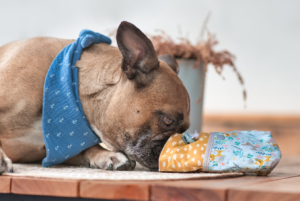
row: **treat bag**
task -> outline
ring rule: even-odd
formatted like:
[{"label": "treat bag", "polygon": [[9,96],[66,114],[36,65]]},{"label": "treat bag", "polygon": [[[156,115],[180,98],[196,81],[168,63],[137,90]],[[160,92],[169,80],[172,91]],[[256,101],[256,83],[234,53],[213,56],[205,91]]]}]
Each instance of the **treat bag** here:
[{"label": "treat bag", "polygon": [[180,134],[176,134],[170,137],[162,151],[159,160],[159,171],[176,172],[188,172],[193,171],[216,172],[234,172],[255,173],[259,175],[268,175],[275,167],[278,164],[281,157],[281,153],[278,146],[272,137],[271,132],[257,131],[232,131],[230,132],[225,132],[199,133],[199,139],[194,142],[189,144],[185,144]]},{"label": "treat bag", "polygon": [[209,133],[204,133],[199,133],[199,138],[196,142],[189,144],[185,144],[181,137],[181,134],[176,134],[170,137],[166,143],[160,155],[159,160],[159,171],[174,172],[187,172],[199,170],[202,170],[204,157],[205,157],[205,153],[207,144],[208,143]]}]

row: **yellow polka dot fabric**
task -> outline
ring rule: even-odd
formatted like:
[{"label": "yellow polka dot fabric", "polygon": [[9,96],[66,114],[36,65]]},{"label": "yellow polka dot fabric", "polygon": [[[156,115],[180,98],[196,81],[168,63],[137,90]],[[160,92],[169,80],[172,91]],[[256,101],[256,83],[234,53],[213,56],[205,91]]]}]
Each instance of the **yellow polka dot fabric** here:
[{"label": "yellow polka dot fabric", "polygon": [[164,147],[160,155],[159,160],[159,171],[170,172],[187,172],[199,170],[202,170],[202,167],[209,136],[209,133],[199,132],[199,139],[193,143],[189,144],[185,144],[182,139],[180,134],[175,134],[170,137]]}]

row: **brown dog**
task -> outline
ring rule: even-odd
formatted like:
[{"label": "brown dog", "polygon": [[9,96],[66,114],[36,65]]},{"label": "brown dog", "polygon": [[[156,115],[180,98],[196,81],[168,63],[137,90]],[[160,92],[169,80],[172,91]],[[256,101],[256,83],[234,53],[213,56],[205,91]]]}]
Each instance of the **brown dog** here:
[{"label": "brown dog", "polygon": [[[112,151],[108,151],[97,145],[86,150],[64,163],[75,165],[83,165],[95,168],[114,170],[132,170],[135,166],[134,160],[146,167],[153,169],[158,168],[158,157],[168,137],[177,132],[184,132],[189,126],[190,101],[189,96],[182,82],[174,71],[179,71],[175,64],[174,70],[165,62],[158,60],[151,42],[138,28],[127,22],[121,22],[117,32],[117,41],[119,49],[106,44],[95,44],[83,51],[81,58],[76,65],[79,69],[79,93],[83,109],[87,119],[93,130]],[[0,47],[0,139],[1,143],[0,152],[0,173],[4,171],[12,171],[12,162],[28,163],[33,162],[40,162],[46,155],[41,126],[43,90],[44,81],[49,67],[56,56],[64,47],[73,42],[73,40],[50,38],[35,38],[14,42]]]}]

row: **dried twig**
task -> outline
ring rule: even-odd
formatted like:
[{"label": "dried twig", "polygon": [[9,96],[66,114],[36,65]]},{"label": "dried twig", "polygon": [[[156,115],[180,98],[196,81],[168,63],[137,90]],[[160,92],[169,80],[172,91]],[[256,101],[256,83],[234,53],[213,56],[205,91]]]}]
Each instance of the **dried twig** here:
[{"label": "dried twig", "polygon": [[[218,43],[216,36],[208,32],[207,33],[208,36],[206,40],[203,39],[204,28],[205,30],[207,25],[204,25],[201,32],[200,38],[194,46],[187,38],[178,38],[181,40],[177,43],[168,35],[162,30],[158,30],[159,34],[151,36],[149,37],[153,44],[157,55],[161,55],[168,54],[173,56],[178,59],[195,59],[196,61],[194,68],[197,68],[202,61],[204,69],[204,74],[203,81],[205,78],[205,72],[206,74],[208,64],[212,64],[214,67],[217,73],[221,75],[222,70],[226,64],[232,67],[232,68],[237,75],[239,81],[241,85],[244,85],[244,81],[241,75],[238,71],[234,63],[235,57],[233,54],[226,50],[222,51],[215,51],[214,48]],[[246,101],[246,91],[244,88],[243,93],[244,101]],[[201,102],[202,98],[202,94],[197,101],[197,103]],[[204,22],[206,24],[208,20],[208,16]],[[202,91],[203,91],[204,82],[203,84]]]},{"label": "dried twig", "polygon": [[[178,44],[167,34],[162,30],[156,30],[160,34],[149,36],[149,37],[153,44],[156,52],[157,56],[168,54],[178,59],[194,59],[196,60],[194,68],[197,68],[202,61],[203,63],[204,72],[201,87],[202,92],[204,87],[205,77],[207,70],[208,64],[212,64],[219,75],[221,75],[224,65],[228,65],[232,67],[237,76],[239,81],[242,86],[244,85],[244,81],[241,75],[234,64],[235,56],[230,52],[225,50],[221,51],[215,51],[214,48],[218,43],[216,36],[210,33],[207,29],[207,24],[210,17],[210,12],[205,19],[200,33],[199,38],[194,46],[187,37],[180,37]],[[116,33],[117,29],[110,30],[109,36],[115,38]],[[246,106],[247,93],[245,89],[243,89],[243,98]],[[196,103],[201,102],[203,98],[203,94],[202,93]],[[179,25],[178,29],[181,35],[182,31]],[[205,31],[207,34],[207,39],[204,39]]]}]

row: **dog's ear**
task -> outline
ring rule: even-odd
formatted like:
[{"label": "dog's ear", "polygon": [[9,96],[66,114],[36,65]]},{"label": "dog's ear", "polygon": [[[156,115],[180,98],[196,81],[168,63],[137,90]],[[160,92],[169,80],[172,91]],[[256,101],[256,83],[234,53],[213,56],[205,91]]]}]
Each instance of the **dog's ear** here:
[{"label": "dog's ear", "polygon": [[128,79],[132,80],[135,79],[138,83],[143,85],[147,83],[148,80],[146,75],[153,70],[159,67],[159,62],[157,58],[156,53],[152,44],[150,40],[135,26],[129,22],[123,21],[119,26],[117,31],[117,35],[116,37],[118,46],[123,56],[122,71],[126,74]]},{"label": "dog's ear", "polygon": [[166,55],[160,55],[158,58],[158,59],[163,61],[169,65],[172,69],[174,72],[178,74],[179,72],[179,66],[175,58],[172,56],[168,54],[164,54]]}]

